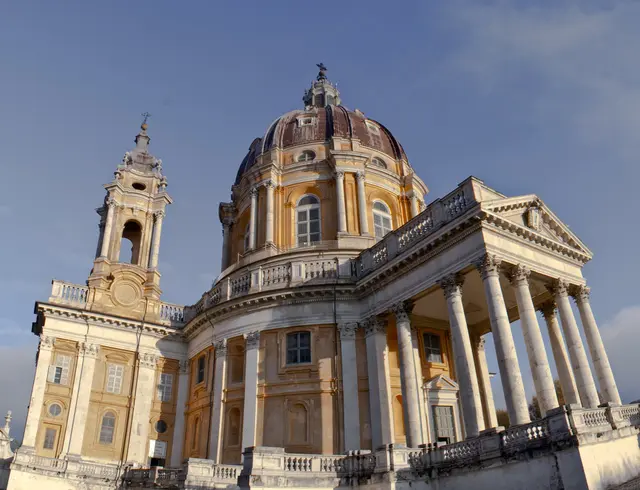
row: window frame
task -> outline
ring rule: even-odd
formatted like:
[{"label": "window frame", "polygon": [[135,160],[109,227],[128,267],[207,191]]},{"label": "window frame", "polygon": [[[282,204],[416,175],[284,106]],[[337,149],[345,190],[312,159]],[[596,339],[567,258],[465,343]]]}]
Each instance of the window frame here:
[{"label": "window frame", "polygon": [[243,252],[245,253],[249,251],[250,251],[250,222],[248,222],[245,228],[245,232],[243,238]]},{"label": "window frame", "polygon": [[[56,445],[58,430],[53,427],[45,426],[45,432],[43,436],[42,443],[42,449],[48,451],[56,451]],[[52,434],[52,438],[48,436]]]},{"label": "window frame", "polygon": [[[445,364],[444,357],[444,347],[443,338],[440,334],[428,331],[424,331],[422,334],[422,340],[424,357],[427,364],[436,364],[441,365]],[[427,336],[439,339],[438,340],[439,346],[439,354],[440,360],[430,360],[429,357],[433,349],[431,343],[427,344]]]},{"label": "window frame", "polygon": [[[173,373],[160,372],[158,378],[157,390],[156,392],[157,400],[163,403],[168,403],[172,401],[173,397],[173,390],[174,378]],[[163,383],[163,377],[164,377],[170,381]]]},{"label": "window frame", "polygon": [[[64,410],[62,406],[59,402],[55,401],[57,402],[52,402],[48,405],[47,410],[47,416],[54,418],[56,418],[60,417],[60,416]],[[57,414],[50,413],[52,412],[53,407],[58,407],[59,411]]]},{"label": "window frame", "polygon": [[[104,390],[105,392],[117,395],[120,395],[122,392],[122,387],[124,382],[125,366],[119,363],[108,362],[107,365],[106,376],[106,380]],[[112,386],[110,389],[110,385]]]},{"label": "window frame", "polygon": [[[98,444],[103,445],[112,445],[114,444],[117,421],[117,415],[113,410],[108,410],[102,414],[100,428],[98,436]],[[113,420],[112,426],[105,424],[106,419]],[[106,433],[109,436],[105,436]]]},{"label": "window frame", "polygon": [[388,166],[386,162],[381,158],[376,156],[377,157],[372,157],[370,164],[375,167],[383,169],[388,170]]},{"label": "window frame", "polygon": [[[206,358],[205,354],[201,354],[203,355],[198,356],[196,362],[196,385],[206,382]],[[200,365],[202,362],[202,366]]]},{"label": "window frame", "polygon": [[[287,332],[285,336],[285,344],[284,348],[285,352],[285,366],[288,367],[303,366],[312,364],[313,360],[312,353],[312,333],[307,330],[299,330],[291,332]],[[305,333],[308,337],[308,347],[301,347],[300,336]],[[295,351],[297,355],[297,360],[291,362],[289,355],[290,351]],[[301,360],[302,356],[301,355],[302,350],[308,350],[308,360]],[[296,340],[296,346],[292,347],[289,346],[289,339],[295,336]]]},{"label": "window frame", "polygon": [[305,116],[301,116],[297,117],[298,127],[302,127],[311,126],[314,124],[314,116],[310,115],[303,115]]},{"label": "window frame", "polygon": [[[315,244],[319,244],[322,240],[322,218],[320,198],[314,194],[308,193],[300,197],[296,203],[295,212],[294,228],[295,234],[295,247],[300,247],[311,246]],[[299,218],[299,212],[305,212],[307,229],[306,236],[307,240],[301,244],[300,239],[301,234],[298,227],[301,222]],[[311,218],[311,211],[317,209],[318,215],[317,221],[318,223],[318,239],[311,241],[311,235],[317,234],[311,232],[311,223],[316,220]],[[315,203],[309,204],[304,204],[300,205],[300,202],[307,197],[311,197],[315,199]]]},{"label": "window frame", "polygon": [[439,436],[439,423],[440,419],[437,415],[438,409],[447,409],[447,416],[451,415],[451,426],[452,436],[446,444],[457,442],[458,434],[458,429],[456,425],[456,410],[453,405],[449,405],[431,404],[431,414],[433,422],[434,440],[438,442]]},{"label": "window frame", "polygon": [[48,382],[59,385],[65,386],[69,386],[72,361],[72,356],[67,353],[56,353],[54,363],[49,367]]},{"label": "window frame", "polygon": [[[388,204],[380,199],[375,199],[372,204],[372,213],[374,232],[374,236],[376,240],[380,240],[389,233],[393,230],[393,216],[390,208]],[[386,211],[384,211],[375,208],[378,203],[385,207]],[[376,225],[376,216],[379,217],[382,224],[380,226]],[[384,220],[389,219],[389,228],[387,229],[384,225]],[[380,237],[377,233],[377,228],[381,228],[383,233]]]}]

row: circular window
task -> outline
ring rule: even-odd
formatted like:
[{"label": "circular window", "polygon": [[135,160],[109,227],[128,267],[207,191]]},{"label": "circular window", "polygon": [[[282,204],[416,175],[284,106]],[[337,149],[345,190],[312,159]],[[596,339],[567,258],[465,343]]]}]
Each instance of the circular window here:
[{"label": "circular window", "polygon": [[168,427],[166,422],[162,420],[158,420],[155,425],[155,429],[157,433],[162,434],[166,432]]},{"label": "circular window", "polygon": [[55,403],[50,405],[48,411],[51,416],[55,417],[59,416],[62,412],[62,407],[58,404]]},{"label": "circular window", "polygon": [[137,190],[143,191],[146,189],[146,185],[142,183],[136,182],[132,184],[132,187]]}]

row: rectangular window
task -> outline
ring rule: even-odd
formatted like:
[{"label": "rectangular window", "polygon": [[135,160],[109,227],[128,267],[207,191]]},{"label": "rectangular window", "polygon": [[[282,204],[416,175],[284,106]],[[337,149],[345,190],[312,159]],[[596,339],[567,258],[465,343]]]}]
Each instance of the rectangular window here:
[{"label": "rectangular window", "polygon": [[123,377],[124,373],[124,366],[116,364],[108,364],[107,373],[107,382],[106,391],[110,393],[117,394],[121,393]]},{"label": "rectangular window", "polygon": [[69,385],[69,374],[71,362],[71,357],[67,355],[57,354],[55,359],[55,363],[49,369],[48,381],[55,384],[65,385]]},{"label": "rectangular window", "polygon": [[444,442],[448,444],[455,442],[455,428],[453,414],[453,407],[449,406],[433,406],[433,417],[436,435],[436,440],[439,442]]},{"label": "rectangular window", "polygon": [[311,362],[311,351],[310,332],[295,332],[287,335],[287,364],[298,364]]},{"label": "rectangular window", "polygon": [[201,383],[204,382],[205,378],[205,358],[206,357],[202,356],[198,358],[197,365],[197,383]]},{"label": "rectangular window", "polygon": [[160,375],[157,394],[158,400],[165,402],[170,402],[172,398],[173,375],[168,373],[161,373]]},{"label": "rectangular window", "polygon": [[424,341],[425,355],[427,362],[438,363],[442,363],[441,339],[439,335],[425,333],[423,337]]},{"label": "rectangular window", "polygon": [[57,432],[56,429],[51,428],[47,428],[46,427],[45,434],[43,445],[43,449],[52,450],[54,449]]}]

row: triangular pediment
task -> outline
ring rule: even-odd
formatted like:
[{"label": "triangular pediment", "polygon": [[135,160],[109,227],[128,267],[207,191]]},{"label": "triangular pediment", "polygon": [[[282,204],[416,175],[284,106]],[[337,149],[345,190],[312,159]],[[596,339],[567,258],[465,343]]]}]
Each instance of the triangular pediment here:
[{"label": "triangular pediment", "polygon": [[483,202],[481,207],[496,216],[536,234],[543,238],[557,243],[591,257],[592,253],[586,246],[550,209],[547,205],[535,195],[527,195],[510,198],[504,198]]},{"label": "triangular pediment", "polygon": [[458,384],[450,378],[444,374],[440,374],[428,380],[425,384],[425,387],[429,390],[458,391]]}]

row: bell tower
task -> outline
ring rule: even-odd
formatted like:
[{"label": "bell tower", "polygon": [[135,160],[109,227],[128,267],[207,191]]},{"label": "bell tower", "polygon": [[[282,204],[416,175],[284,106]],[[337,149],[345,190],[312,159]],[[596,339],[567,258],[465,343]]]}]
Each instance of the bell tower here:
[{"label": "bell tower", "polygon": [[147,121],[149,114],[145,113],[141,128],[135,139],[136,147],[125,154],[121,163],[117,166],[113,181],[105,185],[106,194],[103,206],[97,209],[100,218],[100,232],[94,265],[88,280],[90,291],[87,305],[89,309],[109,313],[114,313],[127,317],[152,321],[158,317],[160,312],[160,274],[158,270],[158,259],[163,220],[166,206],[173,201],[166,192],[167,180],[162,171],[162,162],[148,152],[150,138],[147,133],[148,126]]}]

